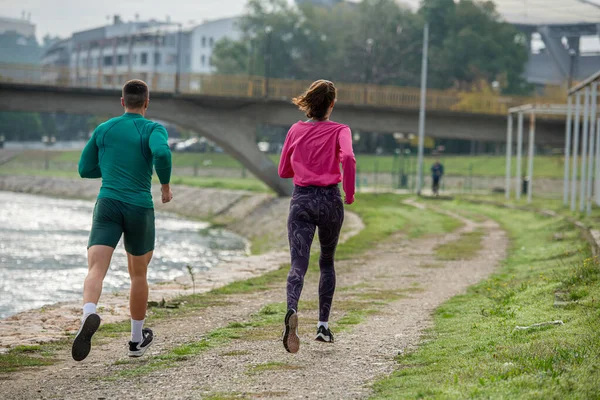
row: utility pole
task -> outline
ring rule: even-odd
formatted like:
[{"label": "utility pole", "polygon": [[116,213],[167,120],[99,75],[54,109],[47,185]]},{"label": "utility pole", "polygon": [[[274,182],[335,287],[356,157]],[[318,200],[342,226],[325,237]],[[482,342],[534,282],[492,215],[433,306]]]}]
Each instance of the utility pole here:
[{"label": "utility pole", "polygon": [[417,172],[417,194],[420,195],[421,193],[423,181],[423,166],[425,126],[426,91],[427,83],[428,55],[429,25],[427,22],[424,27],[423,48],[421,79],[420,109],[419,116],[418,149]]},{"label": "utility pole", "polygon": [[267,98],[269,97],[269,84],[271,61],[271,42],[272,32],[273,28],[270,26],[265,27],[266,37],[266,41],[264,58],[265,84],[265,88],[264,97]]},{"label": "utility pole", "polygon": [[176,74],[175,79],[175,93],[178,94],[180,93],[180,86],[181,66],[181,62],[182,40],[182,25],[180,22],[178,25],[178,31],[177,54]]}]

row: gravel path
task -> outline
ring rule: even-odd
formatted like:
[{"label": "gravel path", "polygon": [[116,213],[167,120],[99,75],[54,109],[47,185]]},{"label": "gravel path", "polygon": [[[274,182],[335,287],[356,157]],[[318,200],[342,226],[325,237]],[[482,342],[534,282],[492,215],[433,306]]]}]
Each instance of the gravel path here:
[{"label": "gravel path", "polygon": [[[297,355],[286,354],[280,341],[281,327],[263,328],[259,334],[244,336],[225,345],[209,349],[177,364],[175,368],[164,368],[140,375],[124,377],[118,373],[148,364],[148,357],[126,364],[124,341],[116,339],[96,347],[88,359],[81,363],[74,363],[66,352],[58,355],[60,361],[53,366],[14,373],[0,378],[0,394],[7,399],[61,398],[74,399],[197,399],[220,393],[243,398],[366,398],[371,393],[370,382],[395,370],[394,357],[400,352],[411,350],[417,345],[424,330],[432,325],[431,312],[450,297],[464,292],[468,286],[488,277],[506,255],[507,237],[497,224],[491,221],[478,223],[453,214],[464,222],[464,226],[453,233],[410,240],[398,234],[357,259],[338,262],[338,289],[333,307],[332,326],[335,333],[336,323],[344,314],[343,306],[346,302],[369,298],[377,311],[370,314],[359,324],[337,333],[335,345],[328,345],[314,342],[318,274],[309,272],[300,306],[301,348]],[[269,290],[258,293],[230,296],[228,305],[210,307],[181,318],[168,319],[153,327],[158,336],[157,344],[151,349],[151,355],[160,355],[177,345],[199,340],[204,334],[233,322],[247,321],[265,305],[284,302],[285,282],[280,282]],[[433,249],[440,244],[450,242],[475,229],[481,229],[485,232],[478,256],[471,260],[441,262],[436,259]],[[390,293],[404,294],[403,298],[387,299]],[[379,296],[383,301],[371,301]]]}]

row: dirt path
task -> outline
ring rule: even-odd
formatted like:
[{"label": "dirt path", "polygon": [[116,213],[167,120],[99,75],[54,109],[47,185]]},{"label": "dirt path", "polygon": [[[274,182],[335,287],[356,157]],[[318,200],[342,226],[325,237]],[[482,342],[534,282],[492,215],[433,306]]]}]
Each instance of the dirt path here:
[{"label": "dirt path", "polygon": [[[59,354],[60,362],[50,367],[20,372],[0,378],[0,393],[6,399],[58,398],[79,399],[197,399],[220,393],[243,398],[364,398],[370,394],[370,383],[380,376],[391,373],[395,367],[394,356],[417,345],[423,330],[431,326],[431,313],[441,303],[490,275],[505,256],[508,241],[504,232],[492,220],[479,223],[456,216],[464,222],[464,226],[451,234],[409,240],[398,234],[356,260],[341,261],[337,264],[338,286],[332,314],[332,329],[337,332],[335,345],[327,345],[314,342],[318,274],[309,272],[300,306],[301,348],[297,355],[286,354],[280,341],[281,328],[279,324],[256,329],[224,345],[209,349],[177,363],[175,367],[158,369],[143,374],[124,376],[134,368],[150,365],[152,357],[130,361],[126,360],[124,343],[127,336],[96,347],[90,357],[83,364],[71,361],[68,353]],[[206,308],[180,319],[168,319],[153,327],[159,338],[151,351],[153,356],[164,354],[177,345],[197,341],[209,332],[230,323],[248,321],[264,306],[284,302],[285,282],[280,282],[268,291],[228,297],[230,304]],[[434,249],[440,244],[450,242],[475,229],[483,229],[482,249],[475,259],[442,263],[435,258]],[[369,311],[360,323],[340,332],[340,319],[349,311],[343,307],[350,302],[367,304]]]}]

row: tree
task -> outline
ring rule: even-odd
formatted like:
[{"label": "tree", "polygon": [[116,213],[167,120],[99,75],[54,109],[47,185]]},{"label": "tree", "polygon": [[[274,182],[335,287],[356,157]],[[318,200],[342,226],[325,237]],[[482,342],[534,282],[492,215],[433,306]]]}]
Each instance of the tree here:
[{"label": "tree", "polygon": [[244,41],[233,41],[227,38],[224,38],[216,43],[213,51],[212,62],[217,69],[218,72],[222,74],[236,74],[251,73],[249,60],[250,54],[247,43]]},{"label": "tree", "polygon": [[[511,25],[501,21],[494,4],[490,1],[479,3],[469,0],[462,0],[458,3],[448,0],[425,0],[420,12],[429,22],[432,30],[430,79],[432,86],[443,89],[453,87],[466,90],[481,89],[479,83],[484,82],[490,84],[495,81],[500,83],[502,90],[506,93],[522,93],[529,90],[522,76],[528,57],[527,46],[518,30]],[[440,26],[447,31],[444,39]]]},{"label": "tree", "polygon": [[40,140],[45,133],[38,113],[9,112],[0,112],[0,134],[5,136],[6,140],[33,141]]},{"label": "tree", "polygon": [[477,89],[481,82],[498,82],[504,93],[524,93],[531,89],[521,78],[528,55],[524,38],[512,25],[502,22],[492,2],[476,2],[472,0],[424,0],[417,15],[392,0],[364,0],[357,4],[342,2],[329,7],[319,7],[307,2],[295,7],[285,0],[250,0],[239,25],[243,37],[240,41],[223,40],[216,45],[213,59],[219,73],[246,74],[280,78],[310,80],[322,78],[345,82],[354,82],[418,87],[421,65],[422,32],[425,21],[430,23],[430,52],[429,87],[441,89]]}]

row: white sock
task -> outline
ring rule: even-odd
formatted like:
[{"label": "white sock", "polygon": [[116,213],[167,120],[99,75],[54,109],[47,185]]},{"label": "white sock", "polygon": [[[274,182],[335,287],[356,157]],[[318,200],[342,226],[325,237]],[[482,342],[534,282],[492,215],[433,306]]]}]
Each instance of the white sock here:
[{"label": "white sock", "polygon": [[83,306],[83,319],[89,315],[95,313],[96,313],[96,304],[89,302],[91,303],[85,303]]},{"label": "white sock", "polygon": [[131,341],[135,343],[141,343],[143,339],[142,335],[142,331],[143,325],[145,320],[137,320],[131,319]]},{"label": "white sock", "polygon": [[317,329],[318,328],[322,326],[326,328],[324,329],[328,329],[328,322],[325,322],[319,321],[317,325]]}]

